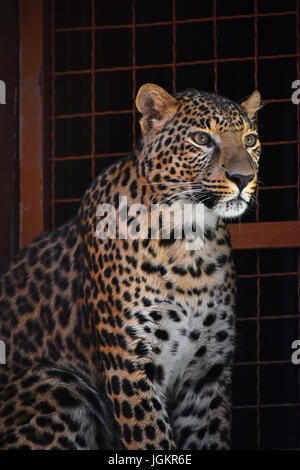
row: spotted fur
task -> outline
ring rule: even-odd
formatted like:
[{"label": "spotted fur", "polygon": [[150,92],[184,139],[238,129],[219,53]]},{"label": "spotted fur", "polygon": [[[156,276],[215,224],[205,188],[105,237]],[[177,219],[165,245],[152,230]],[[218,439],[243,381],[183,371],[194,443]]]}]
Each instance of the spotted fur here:
[{"label": "spotted fur", "polygon": [[[191,90],[172,96],[156,85],[147,84],[138,92],[137,101],[143,135],[139,150],[101,173],[85,194],[76,217],[55,231],[42,235],[20,253],[2,276],[0,284],[0,336],[7,344],[7,364],[0,369],[0,447],[8,449],[223,449],[230,447],[230,406],[231,368],[234,349],[234,310],[236,287],[230,240],[224,219],[241,215],[250,202],[256,186],[260,146],[253,116],[260,105],[258,91],[239,104],[217,95]],[[189,240],[163,237],[151,238],[140,226],[141,236],[136,239],[100,239],[95,235],[98,222],[97,208],[100,203],[113,203],[117,213],[124,211],[119,202],[120,195],[127,195],[129,204],[161,204],[167,208],[172,202],[204,204],[204,247],[197,250],[186,249]]]}]

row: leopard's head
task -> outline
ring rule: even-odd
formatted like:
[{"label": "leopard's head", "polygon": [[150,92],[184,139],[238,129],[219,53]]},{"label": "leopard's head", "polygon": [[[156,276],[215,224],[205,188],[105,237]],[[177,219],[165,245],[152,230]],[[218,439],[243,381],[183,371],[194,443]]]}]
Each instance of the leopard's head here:
[{"label": "leopard's head", "polygon": [[136,100],[137,107],[141,114],[140,122],[143,135],[139,163],[140,170],[151,186],[159,201],[174,202],[180,198],[194,202],[202,203],[215,214],[226,219],[239,216],[244,213],[252,199],[257,185],[258,166],[261,148],[254,116],[261,105],[260,94],[256,91],[239,103],[213,93],[208,93],[190,89],[172,96],[160,87],[153,84],[146,84],[140,88]]}]

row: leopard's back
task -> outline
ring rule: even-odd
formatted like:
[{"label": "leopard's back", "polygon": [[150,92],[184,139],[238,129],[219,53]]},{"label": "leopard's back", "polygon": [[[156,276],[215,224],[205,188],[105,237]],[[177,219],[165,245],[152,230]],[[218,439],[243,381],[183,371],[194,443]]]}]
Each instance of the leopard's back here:
[{"label": "leopard's back", "polygon": [[[92,325],[85,308],[83,287],[84,273],[82,241],[78,227],[78,223],[76,218],[52,232],[42,234],[20,253],[3,274],[0,281],[0,335],[5,344],[5,365],[1,365],[0,374],[0,448],[79,449],[118,446],[117,442],[118,434],[114,428],[114,420],[110,405],[105,396],[101,371],[93,338]],[[93,372],[97,368],[97,375]]]}]

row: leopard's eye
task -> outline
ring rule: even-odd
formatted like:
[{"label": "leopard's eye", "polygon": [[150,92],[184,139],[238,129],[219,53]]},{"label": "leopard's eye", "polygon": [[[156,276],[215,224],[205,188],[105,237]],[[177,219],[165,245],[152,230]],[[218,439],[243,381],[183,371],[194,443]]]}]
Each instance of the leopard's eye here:
[{"label": "leopard's eye", "polygon": [[192,135],[192,138],[197,145],[209,145],[211,142],[211,137],[208,133],[204,132],[199,132]]},{"label": "leopard's eye", "polygon": [[257,143],[258,137],[254,134],[249,134],[245,136],[244,141],[246,147],[253,147]]}]

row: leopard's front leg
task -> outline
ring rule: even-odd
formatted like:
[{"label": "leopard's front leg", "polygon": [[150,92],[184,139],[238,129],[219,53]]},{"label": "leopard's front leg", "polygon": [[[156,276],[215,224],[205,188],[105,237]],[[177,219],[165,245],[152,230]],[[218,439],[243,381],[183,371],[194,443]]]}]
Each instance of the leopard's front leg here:
[{"label": "leopard's front leg", "polygon": [[102,361],[105,369],[107,392],[112,402],[115,418],[119,424],[122,441],[126,449],[137,450],[168,450],[175,449],[170,422],[164,400],[157,391],[153,382],[153,362],[151,358],[151,346],[143,339],[137,338],[135,326],[128,324],[125,329],[127,337],[121,331],[109,337],[107,333],[100,332],[103,341],[101,351]]},{"label": "leopard's front leg", "polygon": [[[111,293],[111,286],[107,285],[105,290],[101,275],[95,283],[90,274],[93,266],[92,259],[84,260],[88,267],[84,272],[85,276],[85,283],[86,301],[93,324],[94,343],[100,358],[100,368],[98,359],[99,373],[104,374],[107,395],[111,401],[115,420],[120,433],[117,437],[122,440],[122,445],[129,450],[170,450],[175,448],[171,427],[164,398],[155,388],[154,371],[154,363],[155,347],[153,339],[152,323],[153,319],[146,310],[144,305],[132,304],[128,298],[133,295],[127,292],[127,306],[118,298],[113,299],[111,295],[104,297],[104,291]],[[98,289],[100,283],[102,292]]]},{"label": "leopard's front leg", "polygon": [[140,370],[133,372],[128,377],[128,370],[123,372],[111,370],[107,372],[107,388],[108,392],[111,397],[115,413],[115,417],[119,424],[123,443],[126,449],[137,450],[156,450],[161,449],[170,450],[175,448],[171,432],[171,427],[163,401],[157,395],[149,379],[145,378],[145,373]]},{"label": "leopard's front leg", "polygon": [[196,373],[194,377],[184,380],[174,397],[173,401],[171,414],[172,418],[172,427],[174,430],[177,449],[228,449],[230,445],[231,409],[231,367],[220,363],[215,363],[208,371],[205,376],[199,377]]}]

